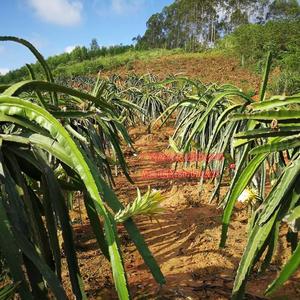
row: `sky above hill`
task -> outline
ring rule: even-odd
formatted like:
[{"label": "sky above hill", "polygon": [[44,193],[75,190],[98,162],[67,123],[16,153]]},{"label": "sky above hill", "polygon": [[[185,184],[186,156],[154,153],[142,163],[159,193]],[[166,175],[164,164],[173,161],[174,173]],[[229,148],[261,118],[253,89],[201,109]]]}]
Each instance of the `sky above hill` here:
[{"label": "sky above hill", "polygon": [[[33,43],[41,52],[46,57],[67,51],[71,51],[76,45],[82,45],[89,46],[91,39],[96,38],[100,46],[104,46],[120,44],[130,44],[133,37],[145,32],[147,19],[154,13],[160,12],[164,6],[171,4],[173,0],[12,0],[8,1],[4,0],[0,0],[0,35],[12,35],[24,38]],[[18,68],[26,63],[35,62],[34,58],[26,48],[11,42],[0,42],[0,73],[3,74],[12,69]]]}]

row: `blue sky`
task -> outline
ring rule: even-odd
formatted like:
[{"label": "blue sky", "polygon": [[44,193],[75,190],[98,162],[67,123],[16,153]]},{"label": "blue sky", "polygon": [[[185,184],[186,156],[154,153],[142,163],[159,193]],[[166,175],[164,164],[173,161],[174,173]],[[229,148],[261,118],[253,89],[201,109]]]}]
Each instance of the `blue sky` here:
[{"label": "blue sky", "polygon": [[[161,11],[163,7],[172,3],[172,0],[8,0],[0,0],[0,35],[13,35],[27,39],[33,43],[41,52],[46,57],[66,51],[68,51],[77,45],[83,45],[88,46],[92,38],[97,38],[99,45],[129,44],[134,36],[139,34],[143,34],[146,28],[146,22],[153,13]],[[19,45],[9,42],[0,42],[0,73],[4,73],[9,70],[17,68],[29,62],[35,62],[34,58],[27,49]]]}]

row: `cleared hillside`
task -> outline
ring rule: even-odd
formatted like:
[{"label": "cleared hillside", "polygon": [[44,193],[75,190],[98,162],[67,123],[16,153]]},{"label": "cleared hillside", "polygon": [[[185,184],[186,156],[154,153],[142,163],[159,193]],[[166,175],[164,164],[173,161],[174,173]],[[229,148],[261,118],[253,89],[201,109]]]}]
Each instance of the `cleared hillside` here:
[{"label": "cleared hillside", "polygon": [[100,72],[102,76],[109,76],[113,74],[118,74],[122,76],[129,74],[133,72],[142,75],[146,73],[152,73],[163,79],[170,75],[186,76],[192,78],[197,78],[206,83],[214,82],[221,83],[230,83],[236,85],[240,88],[257,92],[259,87],[260,77],[259,75],[246,68],[241,67],[239,60],[233,56],[219,52],[212,52],[210,53],[170,53],[167,55],[156,57],[150,57],[146,59],[138,59],[130,63],[130,68],[126,65],[120,66],[107,71]]}]

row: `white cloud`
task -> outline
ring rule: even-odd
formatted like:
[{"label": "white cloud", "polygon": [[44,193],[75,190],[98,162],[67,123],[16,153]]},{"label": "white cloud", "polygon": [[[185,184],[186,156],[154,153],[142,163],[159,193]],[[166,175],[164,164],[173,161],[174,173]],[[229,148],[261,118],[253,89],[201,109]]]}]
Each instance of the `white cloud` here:
[{"label": "white cloud", "polygon": [[97,13],[100,15],[114,14],[121,15],[125,15],[130,13],[134,13],[142,9],[147,2],[145,1],[147,0],[94,0],[93,5],[96,9]]},{"label": "white cloud", "polygon": [[82,2],[77,0],[27,0],[30,5],[34,10],[37,15],[41,20],[58,25],[65,26],[71,26],[76,25],[80,23],[82,17],[81,12],[82,14]]},{"label": "white cloud", "polygon": [[118,14],[122,14],[135,11],[138,11],[144,3],[144,1],[142,0],[112,0],[111,2],[111,6],[112,10]]},{"label": "white cloud", "polygon": [[0,54],[4,53],[5,49],[3,46],[0,46]]},{"label": "white cloud", "polygon": [[71,53],[76,47],[76,45],[69,45],[71,46],[67,46],[64,50],[64,52],[69,53]]},{"label": "white cloud", "polygon": [[0,68],[0,75],[4,75],[8,73],[10,70],[7,68]]}]

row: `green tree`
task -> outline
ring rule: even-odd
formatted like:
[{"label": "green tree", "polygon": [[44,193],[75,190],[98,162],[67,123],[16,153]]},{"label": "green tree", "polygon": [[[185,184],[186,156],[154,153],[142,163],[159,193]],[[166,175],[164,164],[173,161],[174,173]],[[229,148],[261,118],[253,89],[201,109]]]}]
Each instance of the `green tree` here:
[{"label": "green tree", "polygon": [[92,53],[96,53],[100,48],[99,46],[96,38],[93,38],[91,41],[90,46],[90,50]]},{"label": "green tree", "polygon": [[72,61],[78,61],[80,62],[86,59],[87,59],[87,49],[86,47],[82,47],[78,46],[70,53],[70,57]]},{"label": "green tree", "polygon": [[270,5],[269,10],[267,17],[269,19],[298,19],[300,16],[300,6],[297,0],[276,0]]}]

